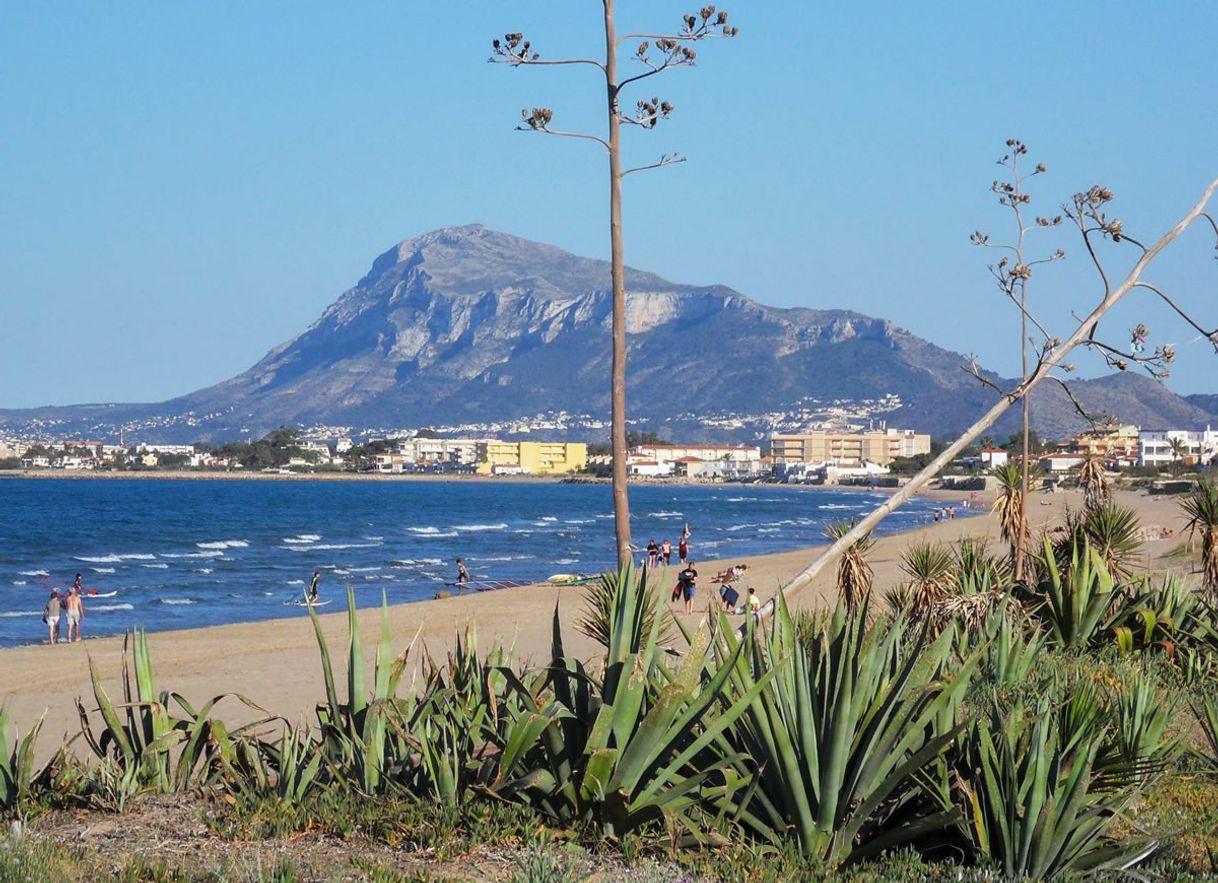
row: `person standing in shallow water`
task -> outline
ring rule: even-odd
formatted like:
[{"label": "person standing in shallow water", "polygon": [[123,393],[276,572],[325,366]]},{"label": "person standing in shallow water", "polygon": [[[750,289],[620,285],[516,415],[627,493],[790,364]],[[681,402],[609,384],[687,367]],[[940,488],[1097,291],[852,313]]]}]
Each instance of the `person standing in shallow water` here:
[{"label": "person standing in shallow water", "polygon": [[312,578],[308,591],[308,603],[313,604],[318,601],[318,591],[320,576],[320,571],[315,571]]},{"label": "person standing in shallow water", "polygon": [[74,585],[67,596],[65,604],[67,616],[67,630],[66,641],[71,642],[79,642],[81,638],[81,622],[84,616],[83,596],[77,585]]},{"label": "person standing in shallow water", "polygon": [[663,560],[664,565],[668,566],[671,562],[672,546],[669,540],[665,537],[660,546],[660,554]]},{"label": "person standing in shallow water", "polygon": [[60,628],[60,616],[62,605],[61,598],[53,588],[44,608],[43,619],[49,628],[49,643],[53,645],[59,642]]},{"label": "person standing in shallow water", "polygon": [[457,558],[456,563],[458,570],[456,581],[457,585],[463,585],[469,581],[469,573],[461,558]]}]

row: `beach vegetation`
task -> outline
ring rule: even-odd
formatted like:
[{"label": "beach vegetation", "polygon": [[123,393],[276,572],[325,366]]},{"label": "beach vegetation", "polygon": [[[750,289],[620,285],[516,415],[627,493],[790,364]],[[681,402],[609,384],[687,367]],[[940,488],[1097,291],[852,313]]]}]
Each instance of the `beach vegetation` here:
[{"label": "beach vegetation", "polygon": [[957,577],[956,559],[950,548],[935,543],[919,543],[903,551],[900,564],[902,571],[910,578],[908,583],[910,611],[915,618],[922,618],[952,588]]},{"label": "beach vegetation", "polygon": [[1018,579],[1022,572],[1019,559],[1026,546],[1025,542],[1030,533],[1027,520],[1025,502],[1024,470],[1015,462],[1009,460],[1003,464],[992,469],[989,474],[996,480],[998,490],[993,506],[993,511],[997,515],[1001,536],[1010,546],[1010,559],[1012,571]]},{"label": "beach vegetation", "polygon": [[1182,510],[1189,520],[1184,528],[1192,535],[1201,534],[1201,568],[1203,585],[1214,601],[1218,601],[1218,483],[1212,480],[1204,480],[1196,483],[1190,492],[1180,503]]},{"label": "beach vegetation", "polygon": [[[848,611],[856,611],[864,605],[870,593],[873,579],[873,571],[866,557],[874,544],[871,534],[867,533],[856,540],[849,546],[839,560],[837,568],[836,583],[838,594]],[[825,537],[831,541],[841,539],[854,528],[854,520],[826,524],[823,530]]]}]

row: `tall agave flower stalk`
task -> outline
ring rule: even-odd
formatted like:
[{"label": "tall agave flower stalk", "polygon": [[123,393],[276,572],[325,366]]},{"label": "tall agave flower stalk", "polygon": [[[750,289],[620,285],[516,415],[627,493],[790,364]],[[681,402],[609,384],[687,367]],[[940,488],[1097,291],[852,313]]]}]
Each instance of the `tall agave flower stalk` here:
[{"label": "tall agave flower stalk", "polygon": [[1218,600],[1218,485],[1211,481],[1197,483],[1189,494],[1180,504],[1184,512],[1189,518],[1185,528],[1192,534],[1200,533],[1202,546],[1201,553],[1202,577],[1203,585],[1213,600]]},{"label": "tall agave flower stalk", "polygon": [[[847,612],[853,613],[859,609],[870,594],[873,580],[873,572],[866,556],[875,543],[869,532],[846,549],[839,560],[837,571],[837,586],[839,594],[845,605]],[[853,521],[829,524],[824,527],[824,536],[832,542],[841,538],[854,527]]]},{"label": "tall agave flower stalk", "polygon": [[1016,581],[1023,579],[1024,562],[1020,560],[1020,550],[1028,548],[1029,528],[1024,507],[1024,498],[1022,469],[1015,463],[1009,461],[991,470],[990,475],[996,479],[999,489],[992,509],[998,517],[1001,535],[1010,546],[1010,555],[1012,568]]},{"label": "tall agave flower stalk", "polygon": [[1077,478],[1078,483],[1083,492],[1084,506],[1087,511],[1092,511],[1109,501],[1111,494],[1102,458],[1094,453],[1089,455],[1080,465]]}]

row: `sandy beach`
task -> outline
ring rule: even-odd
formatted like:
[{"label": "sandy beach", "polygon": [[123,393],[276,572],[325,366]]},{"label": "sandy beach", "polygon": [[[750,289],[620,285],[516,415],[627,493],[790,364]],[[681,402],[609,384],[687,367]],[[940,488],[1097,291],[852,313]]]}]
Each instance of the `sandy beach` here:
[{"label": "sandy beach", "polygon": [[[149,634],[149,641],[159,689],[176,691],[196,705],[222,693],[239,693],[270,711],[292,720],[312,720],[313,708],[323,694],[319,656],[309,618],[303,610],[296,616],[269,621]],[[551,620],[556,605],[564,625],[568,652],[583,658],[596,656],[599,648],[572,627],[581,616],[583,588],[541,585],[396,605],[388,611],[394,651],[401,652],[415,637],[414,659],[426,651],[442,659],[458,632],[473,624],[483,651],[498,643],[515,647],[518,657],[544,658],[549,653]],[[0,702],[8,705],[22,732],[45,713],[43,752],[54,751],[60,735],[77,731],[76,699],[83,696],[91,707],[88,660],[92,657],[112,698],[121,698],[122,637],[94,639],[75,644],[31,646],[0,650]],[[902,582],[899,564],[902,551],[920,540],[951,542],[965,536],[987,537],[999,550],[997,520],[987,514],[942,522],[878,540],[871,555],[876,590],[882,594]],[[732,563],[749,563],[748,581],[765,600],[814,559],[819,547],[772,555],[726,560],[700,560],[697,555],[696,524],[691,549],[701,575],[696,614],[684,620],[694,626],[718,595],[709,577]],[[1119,502],[1136,508],[1145,527],[1171,528],[1178,537],[1184,521],[1176,498],[1123,490],[1116,495]],[[1033,496],[1029,509],[1034,533],[1050,521],[1060,521],[1065,508],[1082,505],[1078,491]],[[345,653],[346,617],[338,592],[331,592],[335,602],[320,619],[333,652],[341,659]],[[829,604],[834,591],[831,569],[797,597],[795,607],[808,608]],[[1145,544],[1146,565],[1152,572],[1181,567],[1179,559],[1164,560],[1180,540],[1154,540]],[[371,609],[359,613],[369,665],[379,630],[380,611]],[[219,706],[218,715],[229,721],[247,720],[250,714],[238,701]],[[654,574],[655,588],[666,600],[678,568]],[[962,493],[933,492],[958,506]]]}]

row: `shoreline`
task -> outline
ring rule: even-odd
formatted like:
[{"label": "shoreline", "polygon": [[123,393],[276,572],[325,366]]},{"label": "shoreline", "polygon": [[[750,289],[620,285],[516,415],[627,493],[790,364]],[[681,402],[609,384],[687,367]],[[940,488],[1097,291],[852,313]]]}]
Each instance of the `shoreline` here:
[{"label": "shoreline", "polygon": [[[227,693],[238,693],[287,720],[310,720],[323,691],[316,641],[308,615],[303,609],[298,615],[260,621],[147,633],[159,688],[178,692],[192,702]],[[396,604],[386,608],[394,654],[410,646],[410,667],[415,671],[424,652],[442,660],[466,626],[477,626],[480,653],[499,645],[514,648],[517,658],[545,659],[551,646],[551,621],[557,609],[569,654],[585,660],[598,656],[601,648],[575,629],[583,613],[584,587],[543,584]],[[45,713],[46,723],[39,753],[54,751],[60,734],[73,732],[80,725],[74,704],[78,696],[92,707],[89,666],[92,659],[110,696],[121,695],[123,636],[110,636],[52,647],[42,644],[0,649],[0,704],[6,704],[23,732]],[[927,524],[877,538],[869,559],[875,574],[875,591],[881,596],[905,580],[900,567],[902,553],[917,541],[952,543],[965,536],[985,538],[996,552],[1001,550],[996,520],[988,515],[992,493],[979,498],[988,514]],[[686,625],[696,627],[718,594],[709,577],[732,564],[747,562],[751,568],[740,586],[754,585],[764,601],[812,562],[824,544],[791,551],[726,559],[700,558],[695,541],[692,555],[702,576],[693,616],[677,615]],[[1119,502],[1137,507],[1143,524],[1180,527],[1184,520],[1175,501],[1127,491],[1118,494]],[[1073,490],[1033,499],[1028,509],[1034,533],[1050,521],[1059,522],[1067,505],[1077,508],[1082,496]],[[344,595],[338,591],[325,594],[335,602],[318,617],[332,653],[341,657],[347,640]],[[825,607],[835,596],[835,574],[830,567],[792,600],[793,609]],[[371,664],[380,627],[380,607],[358,609],[366,662]],[[1180,569],[1182,560],[1165,558],[1176,541],[1145,543],[1148,570]],[[653,572],[650,581],[666,609],[674,609],[667,598],[678,567]],[[236,721],[253,714],[235,702],[218,712]]]}]

